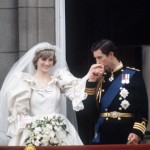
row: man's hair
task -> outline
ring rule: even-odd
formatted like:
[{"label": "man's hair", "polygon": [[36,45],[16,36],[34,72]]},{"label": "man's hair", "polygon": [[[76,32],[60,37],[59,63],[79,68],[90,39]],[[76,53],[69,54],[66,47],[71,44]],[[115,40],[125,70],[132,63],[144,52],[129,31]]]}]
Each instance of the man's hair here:
[{"label": "man's hair", "polygon": [[109,52],[113,52],[116,57],[117,53],[117,48],[113,42],[109,40],[105,39],[103,39],[94,43],[93,44],[91,48],[92,53],[93,52],[98,50],[99,48],[102,52],[103,53],[108,56],[109,54]]}]

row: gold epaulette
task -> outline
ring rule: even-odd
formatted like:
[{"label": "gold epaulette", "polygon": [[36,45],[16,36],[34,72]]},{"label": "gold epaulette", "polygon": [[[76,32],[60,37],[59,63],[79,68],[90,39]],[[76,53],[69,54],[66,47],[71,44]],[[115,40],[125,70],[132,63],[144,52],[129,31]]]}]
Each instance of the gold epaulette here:
[{"label": "gold epaulette", "polygon": [[138,122],[135,122],[133,128],[139,130],[144,134],[145,134],[146,128],[146,122],[144,121],[140,122],[142,123]]},{"label": "gold epaulette", "polygon": [[126,68],[137,71],[141,71],[140,70],[133,67],[131,67],[127,66]]},{"label": "gold epaulette", "polygon": [[85,92],[89,95],[94,95],[96,92],[96,88],[85,88]]}]

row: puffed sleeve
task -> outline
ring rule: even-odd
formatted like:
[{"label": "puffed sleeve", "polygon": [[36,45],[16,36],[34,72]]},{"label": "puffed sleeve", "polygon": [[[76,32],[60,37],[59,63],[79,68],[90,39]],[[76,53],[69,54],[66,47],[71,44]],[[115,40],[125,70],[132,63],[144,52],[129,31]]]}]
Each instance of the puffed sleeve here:
[{"label": "puffed sleeve", "polygon": [[17,73],[15,77],[12,82],[13,83],[11,87],[13,87],[8,91],[7,95],[8,101],[8,108],[10,112],[10,116],[8,117],[9,125],[7,134],[10,136],[13,136],[19,134],[25,126],[25,125],[30,119],[29,114],[30,104],[29,106],[29,101],[31,94],[31,88],[29,86],[29,82],[26,80],[25,80],[23,76],[24,76],[23,73]]},{"label": "puffed sleeve", "polygon": [[87,95],[85,92],[85,87],[86,81],[88,77],[87,75],[82,78],[77,78],[72,75],[69,71],[66,70],[68,69],[61,69],[56,72],[56,76],[58,80],[58,83],[61,89],[61,90],[65,95],[67,97],[72,101],[72,105],[74,110],[78,111],[83,109],[84,107],[82,101],[86,99]]}]

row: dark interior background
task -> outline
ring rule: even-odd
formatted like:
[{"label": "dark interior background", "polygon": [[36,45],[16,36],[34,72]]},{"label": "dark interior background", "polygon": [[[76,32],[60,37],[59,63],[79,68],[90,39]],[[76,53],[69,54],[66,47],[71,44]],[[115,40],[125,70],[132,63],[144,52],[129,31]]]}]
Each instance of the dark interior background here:
[{"label": "dark interior background", "polygon": [[[142,45],[150,45],[150,4],[149,0],[65,0],[66,14],[66,48],[67,60],[70,70],[75,76],[80,77],[86,74],[90,66],[94,61],[90,50],[92,43],[103,38],[106,38],[114,41],[120,50],[120,57],[124,64],[135,68],[142,69]],[[86,144],[86,139],[84,136],[83,128],[86,123],[83,118],[86,113],[80,112],[77,113],[77,116],[79,128],[79,133],[82,139]]]},{"label": "dark interior background", "polygon": [[93,61],[92,56],[90,49],[92,43],[103,38],[107,38],[114,41],[119,48],[120,46],[121,52],[121,57],[125,63],[131,65],[135,67],[141,68],[141,45],[150,45],[150,4],[149,0],[89,0],[66,0],[66,39],[67,61],[70,69],[73,74],[77,76],[83,76],[87,71]]}]

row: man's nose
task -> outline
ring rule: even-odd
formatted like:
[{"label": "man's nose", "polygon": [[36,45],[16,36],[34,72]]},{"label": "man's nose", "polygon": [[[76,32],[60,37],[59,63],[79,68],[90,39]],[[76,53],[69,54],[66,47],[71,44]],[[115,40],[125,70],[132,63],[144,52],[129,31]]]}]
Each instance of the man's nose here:
[{"label": "man's nose", "polygon": [[97,65],[98,64],[101,64],[101,61],[100,60],[96,60]]}]

